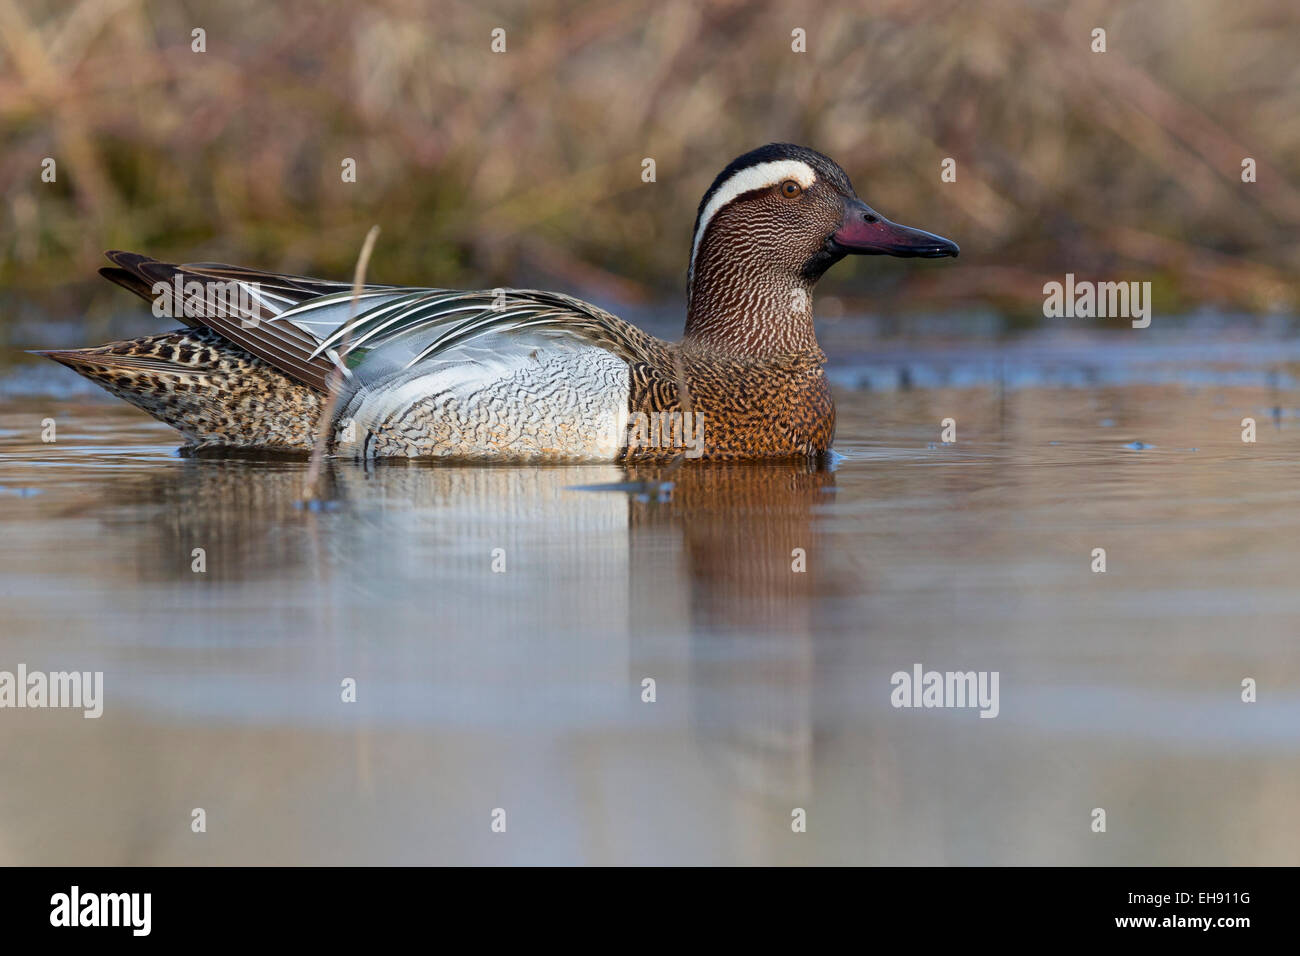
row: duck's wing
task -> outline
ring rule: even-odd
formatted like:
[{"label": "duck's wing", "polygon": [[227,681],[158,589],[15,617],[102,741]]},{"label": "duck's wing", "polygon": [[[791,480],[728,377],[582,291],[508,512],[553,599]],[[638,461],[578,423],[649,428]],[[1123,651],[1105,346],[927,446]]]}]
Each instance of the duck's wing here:
[{"label": "duck's wing", "polygon": [[[559,293],[541,290],[500,289],[471,291],[418,290],[370,308],[324,337],[316,349],[317,356],[332,351],[360,374],[371,370],[379,362],[389,366],[400,360],[400,372],[436,360],[457,347],[479,340],[486,344],[495,336],[555,337],[573,343],[598,346],[632,364],[651,361],[658,342],[648,334],[590,303]],[[307,303],[284,316],[293,322],[312,310],[314,303]]]},{"label": "duck's wing", "polygon": [[[172,264],[135,253],[111,251],[106,254],[116,267],[100,269],[101,275],[154,303],[156,313],[167,315],[191,327],[206,327],[299,381],[318,390],[327,391],[330,374],[342,366],[336,355],[315,353],[320,340],[350,316],[351,287],[349,283],[272,273],[218,263]],[[366,285],[358,307],[365,309],[409,291],[392,286]],[[321,305],[311,316],[311,324],[283,319],[285,312],[311,301]]]},{"label": "duck's wing", "polygon": [[174,265],[131,253],[109,252],[117,268],[100,270],[106,277],[150,300],[156,299],[154,289],[197,282],[206,290],[221,283],[237,295],[214,296],[199,307],[173,314],[179,321],[208,327],[302,383],[325,392],[330,388],[330,373],[358,379],[354,387],[430,360],[458,345],[493,334],[542,333],[601,347],[633,364],[652,361],[658,340],[594,305],[558,293],[535,290],[491,290],[471,291],[368,285],[361,290],[354,320],[351,284],[278,274],[215,263]]}]

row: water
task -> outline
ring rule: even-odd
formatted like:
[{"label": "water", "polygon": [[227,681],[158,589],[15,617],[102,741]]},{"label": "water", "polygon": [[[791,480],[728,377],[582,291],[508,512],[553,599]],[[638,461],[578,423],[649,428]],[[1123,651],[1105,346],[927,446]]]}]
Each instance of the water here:
[{"label": "water", "polygon": [[[1285,864],[1300,858],[1300,593],[1294,585],[1300,541],[1300,437],[1292,355],[1252,354],[1224,366],[1225,350],[1176,347],[1100,364],[1060,348],[875,354],[834,366],[840,419],[836,467],[689,464],[665,477],[660,468],[333,465],[325,508],[301,508],[302,462],[180,459],[173,432],[52,367],[11,368],[0,408],[0,669],[104,671],[104,716],[94,721],[68,710],[0,710],[0,862],[7,864],[570,863]],[[999,672],[1000,713],[891,707],[891,674],[923,668]],[[664,495],[601,486],[662,479],[673,483]],[[1241,442],[1241,418],[1257,419],[1258,442]],[[1258,681],[1258,703],[1241,702],[1243,678]],[[1107,833],[1090,832],[1095,807],[1107,809]],[[807,811],[807,833],[791,832],[792,809]],[[956,443],[941,442],[940,421],[956,419]],[[41,442],[42,419],[55,419],[58,442]],[[192,809],[206,810],[207,833],[191,832]],[[506,810],[507,833],[490,831],[494,808]],[[1107,572],[1093,573],[1093,548],[1105,548]],[[345,679],[356,680],[356,703],[340,700]],[[655,703],[642,702],[644,678],[655,680]]]}]

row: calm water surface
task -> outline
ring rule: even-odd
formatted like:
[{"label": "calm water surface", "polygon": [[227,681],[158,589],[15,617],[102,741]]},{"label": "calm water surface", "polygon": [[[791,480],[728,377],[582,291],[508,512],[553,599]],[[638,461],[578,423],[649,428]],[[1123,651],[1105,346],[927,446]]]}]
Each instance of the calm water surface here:
[{"label": "calm water surface", "polygon": [[[0,710],[0,864],[575,863],[1295,864],[1300,858],[1300,474],[1294,365],[1260,355],[1225,370],[1222,349],[1165,352],[1136,375],[1122,355],[1100,367],[1060,350],[1023,353],[1010,375],[998,350],[950,362],[879,357],[835,368],[840,416],[836,467],[686,464],[661,496],[590,487],[660,477],[661,469],[333,464],[325,508],[302,509],[303,463],[178,458],[172,431],[98,391],[41,392],[68,371],[21,366],[0,406],[0,670],[103,670],[106,702],[100,720],[61,710]],[[1000,672],[1000,714],[893,708],[890,675],[918,663],[927,669]],[[1258,420],[1259,442],[1242,444],[1240,420]],[[939,422],[956,418],[957,443],[940,444]],[[1107,833],[1090,832],[1092,808],[1107,809]],[[1258,681],[1258,703],[1240,702],[1244,677]],[[490,832],[493,809],[507,810],[507,833]],[[190,832],[194,807],[207,811],[207,833]],[[807,833],[790,831],[794,807],[807,810]],[[57,443],[40,441],[43,418],[57,421]],[[1107,573],[1090,571],[1096,547],[1106,548]],[[357,702],[341,702],[344,679],[356,679]],[[205,549],[206,573],[192,571],[193,548]],[[655,680],[656,702],[642,702],[643,679]]]}]

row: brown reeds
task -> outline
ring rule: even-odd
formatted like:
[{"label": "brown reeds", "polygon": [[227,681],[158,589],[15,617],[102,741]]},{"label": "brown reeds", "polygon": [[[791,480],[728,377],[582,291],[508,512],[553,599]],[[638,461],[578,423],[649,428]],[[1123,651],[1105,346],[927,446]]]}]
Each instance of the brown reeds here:
[{"label": "brown reeds", "polygon": [[[383,281],[459,286],[554,281],[557,287],[621,299],[681,296],[693,206],[715,172],[736,153],[772,139],[799,140],[831,154],[849,170],[861,194],[888,215],[950,235],[963,244],[960,262],[899,272],[856,262],[829,280],[882,306],[897,302],[1041,299],[1040,283],[1064,272],[1156,280],[1172,301],[1263,309],[1296,305],[1300,254],[1300,71],[1293,54],[1300,7],[1261,0],[1153,0],[1149,3],[958,2],[698,3],[677,0],[494,7],[467,0],[379,0],[327,7],[305,0],[227,3],[198,12],[144,0],[96,0],[30,5],[0,0],[0,285],[39,292],[92,273],[105,247],[135,248],[166,257],[233,260],[269,268],[340,276],[351,266],[358,222],[382,222],[387,234]],[[1090,30],[1107,29],[1108,52],[1091,52]],[[791,52],[792,28],[807,30],[808,52]],[[491,52],[491,30],[506,29],[507,52]],[[57,182],[40,181],[44,157],[57,160]],[[940,163],[957,160],[957,182],[940,182]],[[1258,162],[1258,182],[1240,181],[1246,156]],[[641,182],[642,159],[656,161],[656,183]],[[357,182],[341,181],[343,159],[356,160]],[[191,50],[195,28],[206,30],[206,53]]]}]

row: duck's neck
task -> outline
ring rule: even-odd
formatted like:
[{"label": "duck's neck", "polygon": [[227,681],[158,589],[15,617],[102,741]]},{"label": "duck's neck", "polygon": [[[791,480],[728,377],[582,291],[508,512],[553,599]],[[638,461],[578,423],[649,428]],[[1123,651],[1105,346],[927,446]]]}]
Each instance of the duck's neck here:
[{"label": "duck's neck", "polygon": [[779,355],[817,350],[812,311],[812,284],[806,279],[758,262],[724,261],[701,255],[690,285],[687,316],[683,342],[688,346],[741,358],[768,358]]}]

